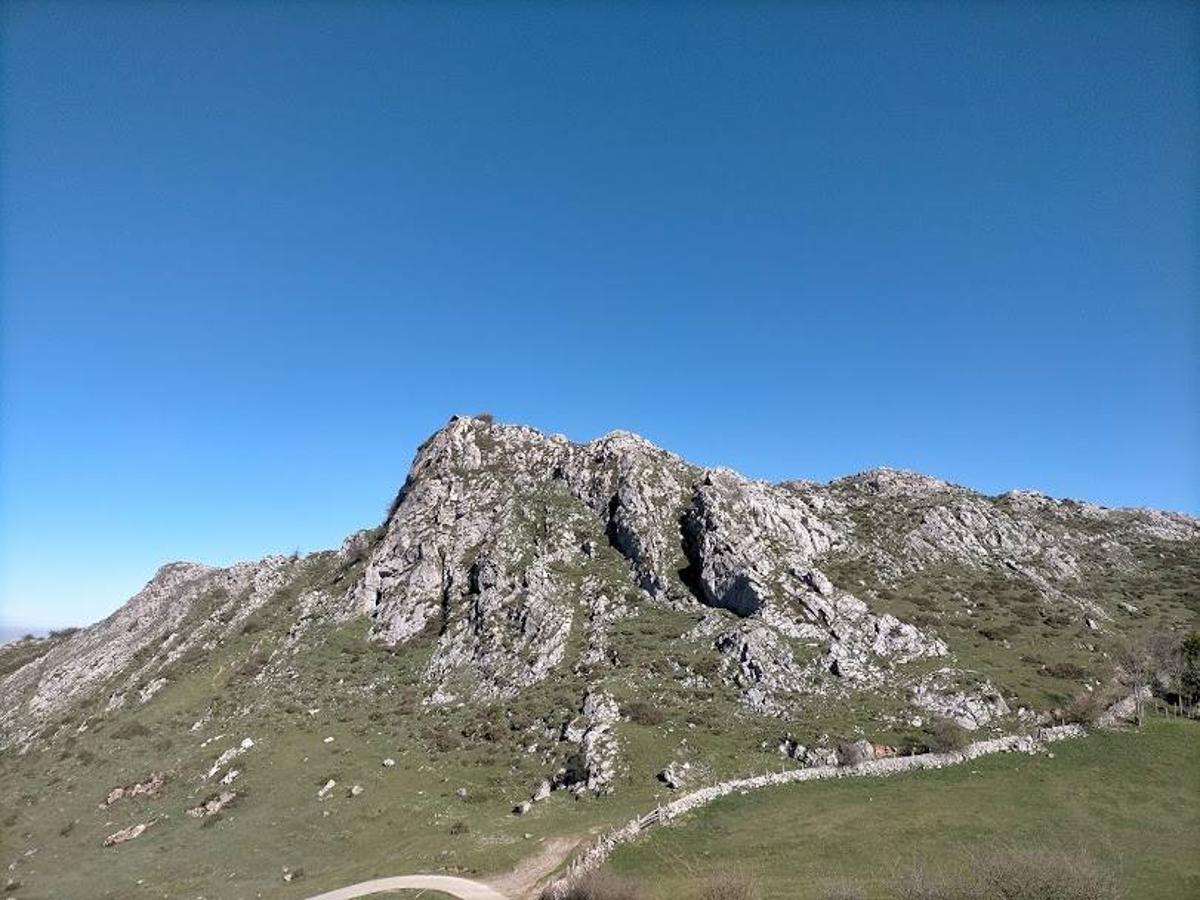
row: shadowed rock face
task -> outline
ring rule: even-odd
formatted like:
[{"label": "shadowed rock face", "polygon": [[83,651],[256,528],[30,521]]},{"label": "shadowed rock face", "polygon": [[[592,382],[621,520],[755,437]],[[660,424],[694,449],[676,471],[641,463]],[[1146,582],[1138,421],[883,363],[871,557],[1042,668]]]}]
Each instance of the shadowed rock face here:
[{"label": "shadowed rock face", "polygon": [[[745,705],[763,713],[788,713],[810,696],[884,684],[902,689],[915,710],[935,711],[975,728],[1008,710],[986,677],[960,672],[946,643],[911,622],[872,608],[856,583],[830,578],[830,560],[854,560],[881,584],[939,566],[993,572],[1030,586],[1048,603],[1078,611],[1102,630],[1115,612],[1086,587],[1101,567],[1138,568],[1148,543],[1182,545],[1193,557],[1200,542],[1200,523],[1188,516],[1144,510],[1113,510],[1019,491],[992,498],[918,474],[879,469],[829,483],[752,481],[730,470],[699,468],[629,432],[615,432],[584,445],[524,427],[456,417],[423,444],[381,530],[353,535],[337,552],[272,558],[221,569],[181,562],[165,567],[121,611],[61,642],[0,682],[0,744],[26,743],[47,720],[101,690],[111,706],[150,702],[171,662],[221,645],[273,597],[287,589],[291,622],[284,647],[294,652],[314,622],[370,619],[369,639],[395,648],[419,639],[433,644],[422,678],[423,700],[434,704],[494,701],[561,674],[596,682],[621,648],[615,635],[621,623],[652,607],[694,612],[697,623],[684,637],[721,655],[715,678],[735,687]],[[615,745],[606,723],[576,737],[581,746],[612,755]],[[590,758],[586,776],[599,789],[611,765]],[[273,678],[272,660],[255,678]]]}]

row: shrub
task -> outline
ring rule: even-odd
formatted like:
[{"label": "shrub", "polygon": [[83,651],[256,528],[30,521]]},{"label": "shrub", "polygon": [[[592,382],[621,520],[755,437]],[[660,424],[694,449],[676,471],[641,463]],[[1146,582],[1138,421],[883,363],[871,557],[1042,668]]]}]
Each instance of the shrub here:
[{"label": "shrub", "polygon": [[713,874],[705,882],[699,894],[699,900],[758,900],[760,893],[756,881],[746,873],[735,871],[726,871]]},{"label": "shrub", "polygon": [[541,895],[543,900],[551,900],[556,897],[560,900],[640,900],[641,894],[640,886],[634,881],[620,877],[606,871],[586,873],[572,882],[561,895],[554,895],[548,890]]},{"label": "shrub", "polygon": [[1119,900],[1121,894],[1112,875],[1098,867],[1086,854],[1038,849],[990,851],[976,855],[962,868],[948,874],[932,875],[918,867],[904,876],[896,884],[893,895],[897,900]]},{"label": "shrub", "polygon": [[1015,637],[1019,630],[1017,625],[1011,624],[989,626],[980,629],[979,632],[983,637],[989,641],[1002,641]]},{"label": "shrub", "polygon": [[865,761],[868,757],[867,753],[868,747],[865,741],[843,741],[838,743],[836,748],[838,763],[843,766],[853,766]]},{"label": "shrub", "polygon": [[1007,900],[1116,900],[1120,895],[1115,878],[1109,873],[1101,869],[1086,854],[1038,850],[990,852],[977,858],[973,864],[977,896]]},{"label": "shrub", "polygon": [[968,742],[968,731],[952,719],[938,718],[931,723],[928,729],[930,737],[930,746],[934,751],[942,753],[957,751],[961,750]]},{"label": "shrub", "polygon": [[495,421],[494,415],[489,412],[484,411],[477,414],[474,418],[489,426],[493,425]]},{"label": "shrub", "polygon": [[1067,723],[1089,725],[1095,723],[1105,709],[1105,700],[1102,696],[1100,691],[1093,691],[1081,690],[1075,694],[1062,710],[1062,720]]},{"label": "shrub", "polygon": [[449,834],[454,836],[463,835],[470,833],[470,826],[465,820],[457,820],[449,827]]},{"label": "shrub", "polygon": [[238,675],[246,679],[253,679],[263,670],[269,661],[269,654],[261,650],[255,652],[247,659],[243,663],[237,670]]},{"label": "shrub", "polygon": [[458,750],[461,746],[460,737],[448,729],[437,729],[431,728],[425,731],[425,737],[438,753],[447,753]]},{"label": "shrub", "polygon": [[640,725],[651,726],[662,725],[665,721],[665,715],[660,708],[644,701],[631,701],[624,710],[631,720]]},{"label": "shrub", "polygon": [[1052,677],[1066,680],[1077,681],[1081,680],[1087,676],[1087,671],[1079,665],[1069,662],[1057,662],[1049,664],[1045,668],[1046,674]]},{"label": "shrub", "polygon": [[144,737],[150,734],[149,730],[142,722],[135,720],[130,720],[114,728],[111,733],[113,737],[124,740]]}]

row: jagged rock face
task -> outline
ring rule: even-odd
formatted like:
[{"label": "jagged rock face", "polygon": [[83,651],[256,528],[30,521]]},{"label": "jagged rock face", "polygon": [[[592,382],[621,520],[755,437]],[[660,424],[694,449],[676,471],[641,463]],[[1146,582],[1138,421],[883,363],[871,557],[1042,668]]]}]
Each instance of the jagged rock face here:
[{"label": "jagged rock face", "polygon": [[[382,529],[351,536],[339,551],[296,558],[275,557],[222,569],[184,563],[167,566],[121,610],[2,679],[0,743],[24,743],[55,714],[103,689],[108,708],[152,702],[178,660],[222,646],[252,614],[288,588],[287,636],[255,678],[279,675],[288,655],[301,653],[314,623],[369,619],[369,639],[393,647],[430,645],[420,687],[427,704],[505,700],[548,678],[569,675],[582,685],[579,702],[608,695],[599,688],[622,650],[617,636],[622,625],[652,607],[693,613],[697,624],[679,638],[720,656],[712,678],[736,691],[747,708],[782,716],[800,710],[806,697],[879,686],[895,687],[911,706],[979,726],[1007,711],[986,676],[969,676],[957,666],[951,648],[923,627],[871,606],[877,600],[865,580],[831,576],[846,559],[858,561],[878,584],[939,566],[994,572],[1033,588],[1048,603],[1077,605],[1101,633],[1116,611],[1088,591],[1099,573],[1145,566],[1146,548],[1178,544],[1194,557],[1200,544],[1200,523],[1186,515],[1137,510],[1113,510],[1016,491],[993,499],[929,477],[882,468],[830,483],[753,481],[728,470],[696,467],[634,435],[618,431],[583,445],[523,427],[457,417],[422,445]],[[598,761],[614,755],[611,721],[577,737],[584,756]],[[602,791],[610,767],[596,761],[584,782]]]},{"label": "jagged rock face", "polygon": [[992,498],[927,476],[889,469],[877,469],[822,485],[792,482],[790,486],[807,497],[823,498],[825,514],[833,526],[848,534],[847,551],[862,556],[884,580],[944,564],[972,568],[1002,567],[1033,586],[1048,599],[1065,600],[1104,617],[1108,615],[1072,586],[1099,562],[1122,570],[1137,566],[1133,548],[1149,540],[1193,544],[1200,540],[1200,521],[1184,514],[1142,509],[1109,509],[1085,502],[1055,500],[1033,491],[1014,491]]},{"label": "jagged rock face", "polygon": [[[715,647],[734,658],[747,703],[764,710],[787,708],[780,696],[818,686],[821,675],[864,682],[883,677],[891,663],[946,654],[944,644],[893,618],[876,618],[861,600],[833,586],[813,561],[846,541],[846,531],[825,521],[816,502],[798,492],[747,479],[727,470],[701,470],[631,434],[615,433],[583,446],[523,428],[458,418],[422,447],[386,528],[350,598],[353,606],[374,618],[373,635],[394,644],[435,629],[440,636],[428,672],[434,702],[505,697],[548,676],[561,662],[572,628],[582,629],[593,663],[601,660],[606,630],[622,613],[614,598],[634,596],[679,607],[723,609],[760,624],[747,632],[729,631],[715,638]],[[801,667],[782,635],[823,646],[824,657]],[[623,561],[616,570],[594,551],[601,541]]]}]

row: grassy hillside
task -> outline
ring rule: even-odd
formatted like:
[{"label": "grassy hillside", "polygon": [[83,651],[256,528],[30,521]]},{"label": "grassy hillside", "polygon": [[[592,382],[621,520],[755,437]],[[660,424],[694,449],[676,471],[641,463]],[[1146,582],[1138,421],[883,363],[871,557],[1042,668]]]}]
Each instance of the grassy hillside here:
[{"label": "grassy hillside", "polygon": [[759,880],[765,900],[821,900],[831,886],[848,880],[860,884],[871,898],[884,898],[895,873],[918,863],[934,868],[956,864],[967,854],[999,846],[1040,846],[1069,851],[1085,850],[1104,864],[1113,865],[1130,898],[1149,900],[1200,896],[1200,859],[1195,852],[1200,834],[1200,723],[1153,718],[1142,732],[1097,733],[1084,740],[1054,745],[1053,755],[985,757],[965,766],[880,780],[857,779],[786,786],[750,795],[722,799],[673,827],[657,830],[613,856],[612,869],[643,881],[649,900],[680,900],[695,895],[710,872],[735,863]]}]

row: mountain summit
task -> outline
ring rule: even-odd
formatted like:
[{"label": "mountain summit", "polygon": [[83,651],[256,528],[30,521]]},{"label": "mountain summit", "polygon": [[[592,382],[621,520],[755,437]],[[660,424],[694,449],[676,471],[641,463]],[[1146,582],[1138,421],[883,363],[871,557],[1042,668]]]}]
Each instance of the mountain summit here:
[{"label": "mountain summit", "polygon": [[399,651],[410,645],[425,650],[417,682],[424,705],[505,701],[548,679],[578,681],[586,695],[647,689],[623,635],[649,612],[686,615],[689,625],[656,648],[655,668],[668,682],[733,690],[744,707],[762,714],[796,717],[818,700],[870,689],[901,707],[952,717],[970,729],[1012,712],[1003,687],[1004,666],[988,666],[964,635],[1010,646],[1021,628],[1057,629],[1074,649],[1095,655],[1139,608],[1144,584],[1185,582],[1195,573],[1200,522],[1183,514],[1109,508],[1020,491],[992,497],[915,473],[880,468],[828,483],[754,481],[727,469],[697,467],[635,435],[618,431],[584,444],[483,418],[455,417],[422,445],[382,527],[350,536],[338,551],[216,568],[189,563],[165,565],[139,594],[105,621],[56,642],[43,655],[4,677],[1,723],[5,745],[24,745],[54,732],[77,703],[102,690],[104,712],[151,703],[183,660],[197,661],[247,633],[286,596],[286,631],[255,641],[253,682],[269,691],[286,682],[315,625],[369,621],[363,640]]}]

